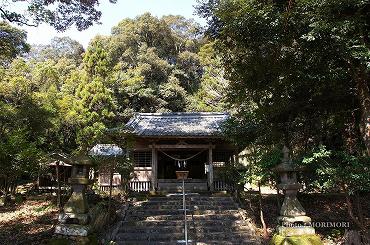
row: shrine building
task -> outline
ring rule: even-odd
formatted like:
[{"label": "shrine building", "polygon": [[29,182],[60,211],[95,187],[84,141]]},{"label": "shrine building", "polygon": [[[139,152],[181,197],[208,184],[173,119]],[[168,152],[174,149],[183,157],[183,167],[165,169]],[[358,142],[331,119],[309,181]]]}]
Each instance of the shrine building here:
[{"label": "shrine building", "polygon": [[[238,152],[237,148],[226,139],[222,134],[222,126],[229,117],[229,113],[217,112],[179,112],[175,113],[139,113],[129,120],[125,128],[130,134],[133,139],[132,147],[129,151],[134,163],[134,177],[130,182],[129,186],[132,191],[147,191],[151,190],[166,191],[173,191],[180,190],[182,182],[176,176],[176,170],[180,169],[189,171],[186,183],[187,189],[191,191],[224,190],[228,188],[227,184],[223,181],[222,170],[226,165],[236,160]],[[107,186],[107,180],[101,174],[99,181],[101,186]],[[115,186],[120,184],[120,176],[115,173],[113,182]]]}]

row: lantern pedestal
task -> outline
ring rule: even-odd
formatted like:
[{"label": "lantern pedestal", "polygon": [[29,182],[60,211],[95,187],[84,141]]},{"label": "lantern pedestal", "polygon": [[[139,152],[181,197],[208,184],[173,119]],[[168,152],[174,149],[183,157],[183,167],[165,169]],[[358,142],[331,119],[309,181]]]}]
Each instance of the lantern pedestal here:
[{"label": "lantern pedestal", "polygon": [[68,236],[81,236],[86,237],[90,231],[88,224],[90,220],[88,212],[88,206],[86,194],[86,189],[89,182],[89,170],[91,163],[88,157],[80,156],[81,157],[76,157],[72,163],[72,176],[69,180],[70,185],[71,184],[73,192],[64,207],[64,211],[59,215],[58,219],[59,223],[55,229],[55,233],[58,234]]},{"label": "lantern pedestal", "polygon": [[78,236],[87,237],[89,233],[90,229],[89,226],[80,225],[76,224],[58,224],[55,229],[55,233],[60,235],[69,236]]},{"label": "lantern pedestal", "polygon": [[272,239],[270,243],[272,245],[295,245],[299,244],[312,245],[323,245],[323,244],[319,236],[315,235],[306,235],[288,236],[284,236],[277,234],[275,234]]}]

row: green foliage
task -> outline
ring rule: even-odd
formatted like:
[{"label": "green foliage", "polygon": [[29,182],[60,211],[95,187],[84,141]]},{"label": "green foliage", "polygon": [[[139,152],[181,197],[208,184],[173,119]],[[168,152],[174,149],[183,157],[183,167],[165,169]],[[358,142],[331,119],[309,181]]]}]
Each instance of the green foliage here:
[{"label": "green foliage", "polygon": [[7,22],[1,21],[0,24],[0,51],[1,49],[0,58],[0,65],[6,65],[10,63],[12,59],[16,58],[18,55],[22,55],[28,52],[30,48],[26,41],[26,35],[25,31],[20,30],[11,26]]},{"label": "green foliage", "polygon": [[[125,145],[129,139],[112,135],[106,129],[121,127],[136,112],[207,111],[215,110],[220,111],[224,109],[223,92],[227,85],[220,59],[215,50],[213,45],[204,39],[199,24],[180,16],[165,16],[159,19],[147,13],[132,19],[125,19],[112,29],[112,34],[104,37],[98,36],[92,39],[85,52],[80,43],[69,38],[55,38],[47,45],[33,46],[31,51],[25,59],[20,58],[28,49],[25,33],[4,23],[0,26],[10,39],[2,38],[0,42],[5,51],[0,58],[0,104],[0,162],[5,174],[15,178],[35,176],[47,161],[46,155],[53,152],[63,152],[69,154],[85,152],[97,143],[117,143]],[[117,168],[126,180],[130,179],[133,166],[127,159],[120,159]],[[61,28],[66,28],[70,23],[65,23]]]},{"label": "green foliage", "polygon": [[[124,19],[116,26],[112,28],[112,35],[105,37],[97,37],[91,42],[83,59],[83,64],[89,78],[98,77],[102,78],[104,85],[113,91],[117,106],[117,117],[127,121],[134,112],[156,112],[212,110],[223,110],[218,105],[222,95],[221,88],[226,87],[223,81],[220,86],[218,82],[222,80],[222,69],[218,58],[212,46],[202,50],[202,46],[207,44],[199,33],[199,25],[180,16],[165,16],[159,19],[147,13],[132,19]],[[203,64],[200,55],[206,60]],[[209,101],[204,102],[205,98]]]},{"label": "green foliage", "polygon": [[[19,4],[20,1],[4,2],[0,4],[0,14],[1,18],[19,25],[37,26],[42,23],[46,23],[53,27],[59,31],[64,31],[73,25],[75,25],[79,31],[86,29],[94,23],[98,22],[101,16],[101,12],[96,9],[99,3],[97,0],[87,1],[79,1],[75,0],[69,1],[57,1],[53,0],[49,1],[45,1],[31,0],[24,4]],[[110,0],[111,3],[115,3],[115,0]]]},{"label": "green foliage", "polygon": [[[317,125],[325,123],[329,120],[341,120],[336,118],[326,118],[327,114],[344,116],[347,111],[357,106],[354,94],[350,92],[350,75],[347,68],[343,68],[343,62],[337,52],[339,46],[331,41],[331,37],[326,35],[314,42],[303,38],[310,30],[310,21],[312,17],[308,17],[308,11],[303,3],[289,10],[289,18],[285,16],[284,4],[263,3],[254,1],[215,1],[215,6],[208,10],[221,20],[219,29],[211,27],[210,31],[215,33],[218,50],[223,54],[223,62],[226,68],[228,77],[231,81],[227,96],[229,101],[235,108],[237,117],[248,124],[250,118],[245,116],[244,110],[251,111],[258,122],[258,131],[266,135],[270,143],[284,143],[292,146],[302,141],[301,137],[309,130],[309,137],[325,134]],[[336,122],[336,129],[343,126],[343,122]],[[320,53],[326,53],[325,59]]]},{"label": "green foliage", "polygon": [[227,106],[225,99],[228,86],[228,81],[224,77],[224,71],[220,57],[217,54],[214,48],[215,42],[206,43],[200,47],[198,54],[201,67],[203,67],[202,75],[200,79],[199,87],[195,93],[190,98],[190,103],[189,108],[196,111],[224,111]]},{"label": "green foliage", "polygon": [[370,157],[357,157],[342,151],[327,150],[325,146],[321,146],[310,154],[303,158],[302,162],[307,166],[310,171],[308,175],[310,179],[308,188],[313,189],[318,188],[322,190],[331,190],[336,188],[347,191],[351,194],[357,191],[370,191],[370,185],[369,181],[370,176],[369,171],[370,161]]},{"label": "green foliage", "polygon": [[107,75],[109,69],[108,64],[108,59],[106,50],[103,44],[104,42],[104,38],[97,36],[95,39],[91,41],[89,46],[85,54],[84,55],[83,62],[86,71],[89,76],[94,77],[101,76],[99,77],[105,78]]},{"label": "green foliage", "polygon": [[[0,87],[0,167],[2,175],[10,183],[16,183],[22,175],[31,176],[35,177],[44,158],[45,154],[42,147],[46,133],[46,128],[50,127],[50,120],[49,122],[50,113],[39,105],[32,97],[32,95],[28,89],[28,84],[24,84],[24,79],[17,77],[6,77],[1,81],[2,87]],[[10,86],[14,90],[7,90]]]},{"label": "green foliage", "polygon": [[124,157],[118,158],[118,160],[116,163],[116,170],[121,176],[121,187],[124,187],[121,189],[125,189],[126,188],[128,183],[131,179],[135,177],[134,174],[134,165],[133,160],[126,156]]},{"label": "green foliage", "polygon": [[68,37],[54,37],[48,45],[32,45],[30,52],[28,56],[30,58],[39,61],[44,61],[50,59],[56,62],[61,59],[64,58],[68,60],[72,60],[79,65],[82,61],[82,56],[84,49],[82,45],[78,42]]},{"label": "green foliage", "polygon": [[[227,102],[234,116],[226,126],[225,132],[237,145],[251,149],[257,149],[262,171],[268,171],[270,160],[265,161],[262,156],[274,156],[273,150],[287,144],[299,164],[300,156],[307,156],[320,145],[325,145],[334,152],[330,164],[321,168],[321,177],[327,180],[338,173],[337,183],[339,179],[347,184],[353,183],[352,179],[365,179],[357,174],[366,164],[363,159],[364,151],[368,147],[367,128],[362,122],[366,120],[370,107],[366,106],[369,74],[369,4],[365,1],[349,1],[345,0],[335,1],[293,1],[218,0],[214,1],[202,1],[198,7],[198,13],[209,20],[208,36],[214,40],[216,50],[220,55],[229,84],[226,92]],[[348,172],[348,176],[340,175],[342,169]]]},{"label": "green foliage", "polygon": [[51,245],[69,245],[73,243],[69,240],[64,238],[53,238],[49,240],[48,244]]}]

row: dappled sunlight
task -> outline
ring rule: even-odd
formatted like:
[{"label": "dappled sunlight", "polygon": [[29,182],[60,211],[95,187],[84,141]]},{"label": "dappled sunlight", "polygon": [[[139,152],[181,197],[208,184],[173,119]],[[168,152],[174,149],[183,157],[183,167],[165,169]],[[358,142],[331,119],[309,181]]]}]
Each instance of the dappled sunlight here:
[{"label": "dappled sunlight", "polygon": [[5,240],[11,243],[14,242],[27,242],[27,244],[32,244],[31,240],[36,244],[39,239],[48,239],[53,232],[55,223],[57,218],[57,208],[53,205],[51,201],[38,201],[25,201],[19,205],[8,207],[0,207],[0,240]]},{"label": "dappled sunlight", "polygon": [[56,210],[56,208],[52,205],[50,201],[26,201],[20,205],[9,207],[0,207],[0,226],[9,222],[20,221],[27,223],[31,223],[35,219],[46,214]]}]

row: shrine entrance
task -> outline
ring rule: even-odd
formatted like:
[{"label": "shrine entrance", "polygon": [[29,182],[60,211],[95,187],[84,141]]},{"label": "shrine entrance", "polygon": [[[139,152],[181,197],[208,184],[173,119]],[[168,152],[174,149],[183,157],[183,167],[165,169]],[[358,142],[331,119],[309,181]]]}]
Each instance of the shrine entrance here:
[{"label": "shrine entrance", "polygon": [[175,150],[164,150],[158,151],[158,160],[157,179],[176,179],[176,170],[179,170],[179,164],[183,170],[189,171],[188,179],[208,179],[205,170],[205,166],[208,161],[208,150],[198,149],[191,150],[191,149],[181,150],[177,149]]}]

